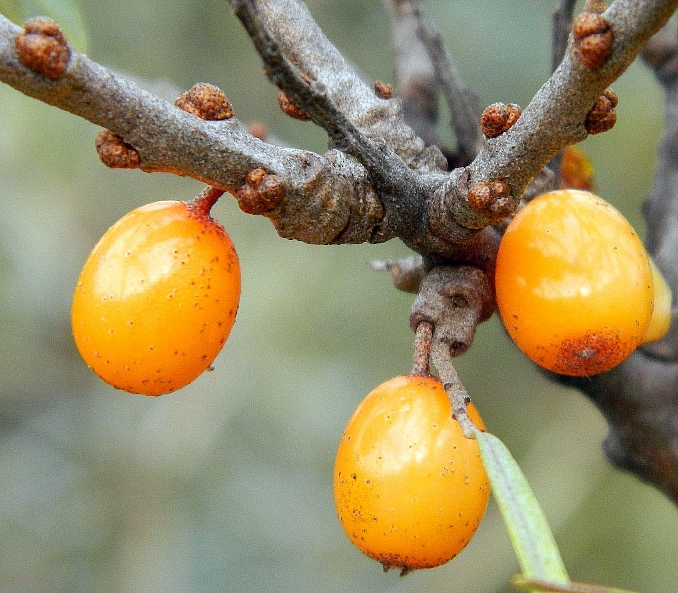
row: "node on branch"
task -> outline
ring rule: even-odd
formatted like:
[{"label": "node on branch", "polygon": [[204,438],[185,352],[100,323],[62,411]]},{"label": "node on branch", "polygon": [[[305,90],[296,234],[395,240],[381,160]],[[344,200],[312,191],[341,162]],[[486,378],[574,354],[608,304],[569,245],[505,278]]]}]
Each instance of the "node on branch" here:
[{"label": "node on branch", "polygon": [[489,275],[475,266],[458,265],[460,266],[439,266],[432,269],[422,280],[418,295],[413,304],[410,317],[410,325],[415,332],[422,322],[432,323],[433,329],[433,339],[445,345],[450,356],[456,357],[466,352],[472,343],[478,324],[491,316],[495,308],[495,301],[493,283]]}]

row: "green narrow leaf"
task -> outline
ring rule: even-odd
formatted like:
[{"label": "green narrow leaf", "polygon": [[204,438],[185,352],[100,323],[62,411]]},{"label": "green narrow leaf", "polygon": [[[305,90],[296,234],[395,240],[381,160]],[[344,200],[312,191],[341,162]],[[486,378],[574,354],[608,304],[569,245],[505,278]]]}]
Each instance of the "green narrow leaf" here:
[{"label": "green narrow leaf", "polygon": [[67,39],[75,49],[82,53],[87,53],[87,34],[83,19],[77,5],[77,0],[20,0],[24,20],[32,16],[47,16],[55,20],[59,25]]},{"label": "green narrow leaf", "polygon": [[491,484],[493,494],[502,515],[521,569],[525,579],[560,584],[569,584],[569,579],[555,540],[541,508],[520,468],[505,445],[496,437],[488,433],[476,431],[476,437],[479,443],[483,462]]},{"label": "green narrow leaf", "polygon": [[571,582],[564,584],[558,584],[525,578],[524,575],[515,575],[511,580],[511,584],[517,589],[523,591],[545,593],[634,593],[627,590],[617,588],[578,582]]}]

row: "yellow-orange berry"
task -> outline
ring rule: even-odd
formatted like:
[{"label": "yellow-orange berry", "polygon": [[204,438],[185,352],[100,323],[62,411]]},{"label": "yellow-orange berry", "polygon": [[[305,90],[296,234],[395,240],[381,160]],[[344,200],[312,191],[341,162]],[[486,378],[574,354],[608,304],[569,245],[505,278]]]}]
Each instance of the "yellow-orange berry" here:
[{"label": "yellow-orange berry", "polygon": [[240,267],[234,246],[225,230],[201,208],[185,202],[164,201],[145,205],[125,215],[105,233],[88,258],[77,283],[72,304],[72,328],[78,350],[88,366],[104,380],[116,388],[145,395],[159,395],[174,391],[188,384],[209,368],[226,341],[235,319],[240,297]]},{"label": "yellow-orange berry", "polygon": [[672,302],[673,298],[671,289],[653,259],[650,256],[650,262],[653,276],[654,292],[654,306],[651,319],[642,339],[643,344],[659,340],[668,332],[672,319]]},{"label": "yellow-orange berry", "polygon": [[[439,381],[433,378],[407,375],[391,379],[373,390],[360,404],[346,427],[337,452],[334,473],[334,494],[336,509],[343,528],[350,539],[362,552],[381,563],[385,569],[398,568],[404,572],[441,565],[455,556],[467,545],[479,526],[489,498],[490,486],[481,460],[477,440],[465,438],[459,424],[452,416],[450,400]],[[469,416],[483,430],[482,422],[475,408],[469,404]]]},{"label": "yellow-orange berry", "polygon": [[627,220],[612,206],[592,193],[576,190],[558,190],[540,196],[527,204],[508,225],[499,247],[496,264],[495,283],[498,308],[507,331],[519,348],[536,363],[559,374],[585,376],[607,371],[623,361],[641,342],[650,322],[653,309],[653,278],[648,256],[639,238]]}]

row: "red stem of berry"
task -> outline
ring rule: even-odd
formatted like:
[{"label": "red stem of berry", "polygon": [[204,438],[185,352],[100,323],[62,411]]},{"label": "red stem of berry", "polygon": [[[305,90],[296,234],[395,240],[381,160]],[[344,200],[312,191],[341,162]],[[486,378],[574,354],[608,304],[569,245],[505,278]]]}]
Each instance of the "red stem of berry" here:
[{"label": "red stem of berry", "polygon": [[210,186],[208,186],[198,195],[190,205],[194,212],[205,216],[209,216],[211,209],[217,201],[226,191]]}]

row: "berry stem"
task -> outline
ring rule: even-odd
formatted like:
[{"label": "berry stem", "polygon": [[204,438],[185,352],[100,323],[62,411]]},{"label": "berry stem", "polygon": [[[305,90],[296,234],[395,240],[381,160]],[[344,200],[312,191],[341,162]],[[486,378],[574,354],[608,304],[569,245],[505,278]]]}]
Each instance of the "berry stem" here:
[{"label": "berry stem", "polygon": [[470,398],[465,388],[461,382],[455,367],[452,362],[449,346],[439,339],[434,336],[431,345],[431,360],[436,368],[439,379],[443,384],[444,389],[450,398],[452,409],[452,415],[460,425],[466,438],[475,438],[475,431],[477,428],[469,416],[467,411],[467,407],[470,402]]},{"label": "berry stem", "polygon": [[218,200],[226,191],[212,186],[207,186],[193,201],[190,205],[194,212],[200,215],[209,216],[211,209]]},{"label": "berry stem", "polygon": [[426,377],[430,376],[429,360],[431,347],[431,342],[433,334],[433,324],[426,321],[422,321],[417,325],[415,333],[412,373],[412,375]]}]

